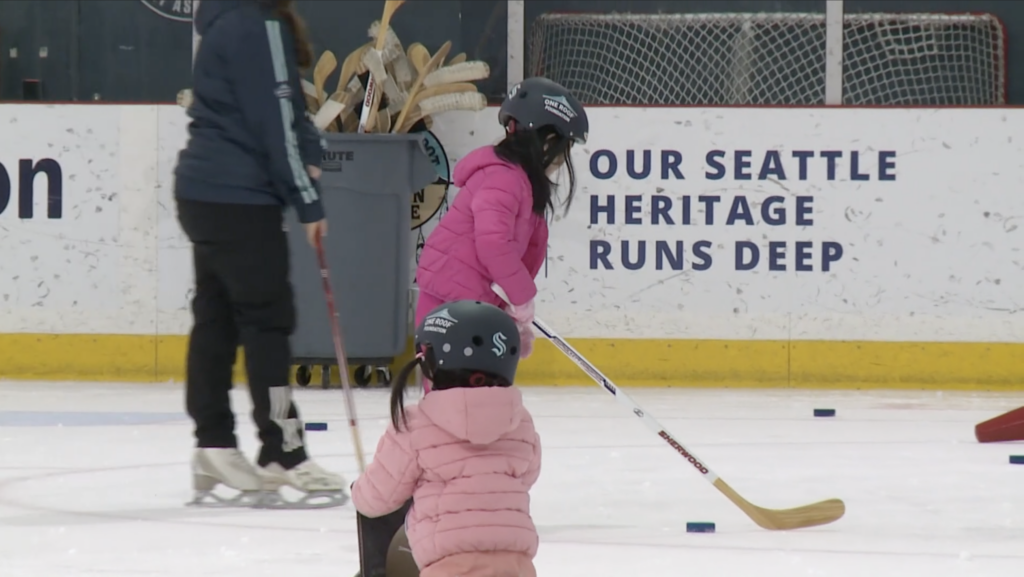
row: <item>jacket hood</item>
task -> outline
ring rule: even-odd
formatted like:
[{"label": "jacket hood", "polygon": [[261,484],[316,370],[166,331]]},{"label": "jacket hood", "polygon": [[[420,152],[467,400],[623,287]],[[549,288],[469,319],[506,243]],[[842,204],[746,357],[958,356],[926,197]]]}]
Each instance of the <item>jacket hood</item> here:
[{"label": "jacket hood", "polygon": [[440,428],[460,439],[478,445],[484,445],[492,443],[519,426],[525,413],[520,391],[514,387],[482,387],[478,388],[459,388],[430,391],[418,405],[422,413]]},{"label": "jacket hood", "polygon": [[461,189],[477,172],[492,166],[502,166],[517,169],[519,168],[498,157],[494,151],[493,146],[485,146],[472,151],[461,159],[456,166],[453,175],[453,184]]},{"label": "jacket hood", "polygon": [[223,15],[239,8],[246,2],[252,3],[254,0],[205,0],[199,3],[199,7],[194,19],[195,27],[200,36],[204,35],[212,26],[215,21]]}]

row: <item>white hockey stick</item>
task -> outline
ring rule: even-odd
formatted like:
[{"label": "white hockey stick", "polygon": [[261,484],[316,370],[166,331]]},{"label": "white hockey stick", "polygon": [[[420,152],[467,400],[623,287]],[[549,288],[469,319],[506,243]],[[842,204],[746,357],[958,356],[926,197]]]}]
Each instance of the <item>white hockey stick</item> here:
[{"label": "white hockey stick", "polygon": [[[537,329],[599,385],[612,395],[642,421],[649,429],[655,433],[699,471],[705,479],[713,485],[760,527],[770,530],[788,530],[828,524],[841,518],[845,512],[845,504],[840,499],[831,499],[799,507],[787,509],[767,509],[754,505],[741,496],[707,466],[694,453],[683,446],[650,415],[563,339],[539,319],[535,318],[533,324]],[[511,304],[500,286],[492,284],[492,290],[507,303]]]},{"label": "white hockey stick", "polygon": [[[365,133],[371,130],[375,124],[380,98],[377,83],[385,79],[375,79],[372,73],[368,76],[364,100],[359,122],[358,132]],[[377,40],[373,49],[381,56],[386,46],[387,36],[387,28],[394,13],[406,0],[386,0],[383,14],[379,26]],[[383,35],[379,32],[383,30]]]}]

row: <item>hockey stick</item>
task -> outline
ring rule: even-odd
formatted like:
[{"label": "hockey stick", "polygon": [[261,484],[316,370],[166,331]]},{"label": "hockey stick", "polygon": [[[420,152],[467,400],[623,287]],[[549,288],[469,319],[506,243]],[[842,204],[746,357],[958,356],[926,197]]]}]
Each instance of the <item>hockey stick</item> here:
[{"label": "hockey stick", "polygon": [[479,111],[485,109],[487,104],[485,95],[475,91],[447,94],[442,94],[419,101],[417,110],[403,120],[403,125],[395,127],[395,132],[404,133],[409,131],[421,120],[445,112],[458,110],[471,111]]},{"label": "hockey stick", "polygon": [[318,104],[322,106],[327,97],[324,89],[324,85],[327,77],[332,73],[337,66],[337,61],[335,55],[329,50],[323,53],[314,68],[314,85]]},{"label": "hockey stick", "polygon": [[317,236],[316,249],[327,307],[330,316],[334,347],[344,394],[348,419],[360,473],[365,472],[365,460],[356,419],[354,398],[349,378],[347,359],[344,351],[343,336],[340,327],[340,318],[336,309],[334,295],[330,282],[327,261],[322,242],[322,237]]},{"label": "hockey stick", "polygon": [[412,104],[421,88],[423,82],[430,73],[438,69],[450,50],[452,43],[447,40],[423,67],[416,66],[415,60],[414,65],[419,70],[417,78],[407,92],[408,99],[392,126],[401,127],[406,118],[412,111]]},{"label": "hockey stick", "polygon": [[[728,485],[691,451],[684,447],[651,416],[572,347],[539,319],[535,318],[532,324],[564,354],[575,363],[602,388],[611,394],[692,465],[713,485],[760,527],[770,530],[789,530],[824,525],[840,519],[845,514],[845,504],[840,499],[831,499],[799,507],[787,509],[767,509],[753,505]],[[492,290],[507,303],[511,304],[500,286],[492,284]]]},{"label": "hockey stick", "polygon": [[486,79],[490,74],[489,66],[485,62],[479,61],[471,61],[442,67],[437,69],[426,76],[421,84],[425,87],[430,87],[457,82],[465,82]]},{"label": "hockey stick", "polygon": [[[368,78],[358,130],[361,134],[371,131],[377,118],[377,111],[380,101],[380,96],[377,89],[377,82],[384,80],[374,78],[372,74]],[[393,15],[406,0],[386,0],[379,28],[377,40],[373,49],[380,56],[385,48],[387,37],[387,29]]]}]

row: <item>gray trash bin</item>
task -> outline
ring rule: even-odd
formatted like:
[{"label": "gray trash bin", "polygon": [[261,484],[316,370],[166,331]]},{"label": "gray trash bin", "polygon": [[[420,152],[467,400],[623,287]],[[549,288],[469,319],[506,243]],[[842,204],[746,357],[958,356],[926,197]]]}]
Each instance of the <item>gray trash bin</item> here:
[{"label": "gray trash bin", "polygon": [[[405,350],[409,331],[408,318],[411,262],[414,241],[411,232],[411,195],[437,179],[437,173],[421,144],[422,137],[415,134],[323,134],[327,144],[322,169],[321,189],[329,228],[324,244],[348,362],[375,373]],[[316,254],[306,240],[304,231],[293,210],[286,218],[291,249],[291,274],[297,309],[297,326],[291,340],[294,363],[299,365],[296,377],[300,385],[309,384],[313,366],[321,367],[325,389],[329,386],[329,371],[336,363],[331,327]],[[391,378],[384,369],[384,380]]]}]

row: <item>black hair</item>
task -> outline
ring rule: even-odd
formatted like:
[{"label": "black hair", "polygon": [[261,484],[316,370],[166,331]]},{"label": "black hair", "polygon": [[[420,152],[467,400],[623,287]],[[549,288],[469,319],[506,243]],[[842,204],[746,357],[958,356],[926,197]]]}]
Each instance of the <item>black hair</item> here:
[{"label": "black hair", "polygon": [[305,20],[299,15],[296,9],[294,0],[258,0],[258,3],[273,10],[277,18],[284,22],[289,29],[294,39],[294,48],[297,66],[300,71],[305,71],[312,67],[314,59],[313,50]]},{"label": "black hair", "polygon": [[569,179],[569,189],[564,201],[565,214],[567,214],[575,193],[575,173],[570,154],[571,140],[563,137],[551,126],[543,126],[537,129],[525,129],[515,125],[515,121],[511,121],[509,130],[503,140],[494,146],[495,153],[499,158],[521,167],[526,173],[532,188],[533,200],[533,212],[543,217],[548,210],[554,213],[554,198],[553,189],[555,185],[546,173],[547,168],[560,156],[564,156],[565,164]]},{"label": "black hair", "polygon": [[439,369],[431,372],[425,359],[417,357],[403,367],[391,385],[390,406],[391,421],[395,428],[400,431],[407,423],[404,402],[405,392],[408,385],[409,378],[417,366],[421,366],[425,378],[429,378],[432,382],[432,391],[438,391],[455,388],[498,387],[508,387],[512,384],[505,378],[479,371],[465,370],[449,370]]}]

